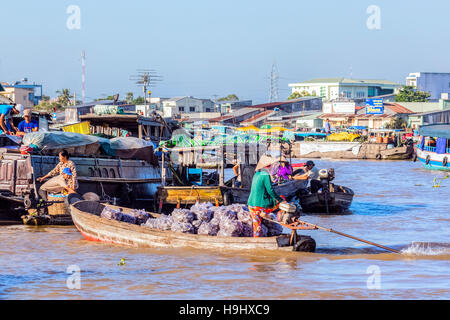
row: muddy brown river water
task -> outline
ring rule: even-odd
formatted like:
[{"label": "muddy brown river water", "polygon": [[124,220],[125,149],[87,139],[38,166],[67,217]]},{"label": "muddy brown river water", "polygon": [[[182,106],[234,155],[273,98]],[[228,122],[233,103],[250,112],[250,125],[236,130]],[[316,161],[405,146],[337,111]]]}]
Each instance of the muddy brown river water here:
[{"label": "muddy brown river water", "polygon": [[[433,188],[433,178],[442,179],[446,173],[424,170],[419,163],[398,161],[344,161],[316,160],[318,168],[334,167],[336,171],[336,183],[351,187],[356,193],[351,209],[352,214],[341,216],[303,216],[304,220],[382,244],[403,251],[401,255],[386,252],[381,249],[324,231],[309,231],[300,233],[312,235],[317,243],[317,253],[312,253],[224,252],[172,249],[138,249],[87,242],[74,227],[46,227],[6,226],[0,227],[0,299],[450,299],[450,179],[443,180],[440,188]],[[118,265],[121,259],[125,259],[125,265]]]}]

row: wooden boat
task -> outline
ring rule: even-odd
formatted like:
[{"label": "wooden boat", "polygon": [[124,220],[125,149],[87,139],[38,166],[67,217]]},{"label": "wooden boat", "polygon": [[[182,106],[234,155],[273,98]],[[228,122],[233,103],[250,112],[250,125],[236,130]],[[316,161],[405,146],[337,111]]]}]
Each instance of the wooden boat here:
[{"label": "wooden boat", "polygon": [[[421,143],[415,146],[416,155],[414,161],[419,160],[426,169],[446,171],[450,171],[450,165],[448,162],[450,159],[450,124],[436,124],[434,125],[422,126],[419,130],[419,134],[422,138]],[[436,142],[433,138],[437,138]]]},{"label": "wooden boat", "polygon": [[[290,235],[283,235],[275,237],[247,238],[249,237],[229,237],[213,236],[179,233],[168,231],[162,231],[118,221],[101,218],[100,215],[105,206],[99,202],[89,201],[80,201],[70,206],[70,210],[74,224],[86,240],[114,244],[136,247],[141,247],[156,248],[160,247],[169,248],[186,248],[224,250],[257,250],[292,251],[294,246],[289,246],[290,239]],[[305,236],[300,236],[300,241],[314,242],[312,238]],[[160,215],[151,212],[151,216],[155,218]],[[125,212],[131,210],[126,208],[120,208]],[[114,208],[119,207],[110,206]]]},{"label": "wooden boat", "polygon": [[300,197],[300,202],[303,212],[311,214],[328,214],[332,215],[339,214],[344,214],[348,210],[351,205],[353,199],[354,193],[350,188],[334,185],[335,191],[325,193],[321,192],[305,194]]}]

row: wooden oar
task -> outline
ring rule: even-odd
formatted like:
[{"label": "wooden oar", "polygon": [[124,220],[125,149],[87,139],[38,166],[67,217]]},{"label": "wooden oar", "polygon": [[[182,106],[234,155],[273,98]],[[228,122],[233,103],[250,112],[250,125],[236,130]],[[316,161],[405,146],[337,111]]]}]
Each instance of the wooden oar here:
[{"label": "wooden oar", "polygon": [[[313,224],[297,219],[295,223],[288,225],[279,222],[271,219],[263,218],[266,219],[266,220],[280,224],[282,226],[292,230],[305,230],[318,229],[330,232],[346,237],[359,241],[375,246],[379,247],[392,252],[399,254],[401,254],[401,252],[397,250],[378,244],[370,241],[359,238],[328,228],[323,227]],[[303,226],[307,226],[306,228]]]},{"label": "wooden oar", "polygon": [[315,227],[315,228],[330,232],[346,237],[359,241],[375,246],[379,247],[392,252],[399,254],[401,254],[401,252],[397,250],[378,244],[370,241],[359,238],[334,230],[330,228],[327,228],[312,224],[302,221],[298,220],[298,222]]}]

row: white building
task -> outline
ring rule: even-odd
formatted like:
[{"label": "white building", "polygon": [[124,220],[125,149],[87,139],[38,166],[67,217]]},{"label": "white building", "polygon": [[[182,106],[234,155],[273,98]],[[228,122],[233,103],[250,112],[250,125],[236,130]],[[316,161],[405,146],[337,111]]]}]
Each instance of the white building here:
[{"label": "white building", "polygon": [[189,96],[182,97],[176,97],[162,101],[163,111],[163,117],[172,117],[179,114],[191,113],[212,112],[214,111],[214,102],[209,99],[199,99]]},{"label": "white building", "polygon": [[438,101],[441,97],[441,93],[450,93],[450,73],[443,73],[421,72],[414,73],[410,73],[406,80],[406,86],[412,86],[420,91],[429,92],[431,95],[428,101]]},{"label": "white building", "polygon": [[362,99],[380,95],[390,94],[398,92],[402,85],[386,80],[363,80],[344,78],[325,78],[321,79],[315,79],[299,83],[293,83],[288,85],[292,89],[292,93],[297,92],[301,93],[306,92],[313,96],[321,97],[326,100],[332,100],[340,98],[357,99]]}]

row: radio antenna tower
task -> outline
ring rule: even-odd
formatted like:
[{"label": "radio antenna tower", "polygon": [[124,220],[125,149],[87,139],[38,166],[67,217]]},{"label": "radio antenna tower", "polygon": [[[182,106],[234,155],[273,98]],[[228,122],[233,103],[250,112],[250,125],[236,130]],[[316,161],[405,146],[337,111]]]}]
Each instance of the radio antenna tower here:
[{"label": "radio antenna tower", "polygon": [[279,80],[278,70],[276,65],[276,61],[272,64],[272,68],[270,80],[271,80],[270,93],[269,102],[274,102],[278,101],[279,98],[278,93],[278,78]]},{"label": "radio antenna tower", "polygon": [[85,52],[83,49],[82,54],[82,102],[84,105],[85,101],[85,61],[86,55],[85,57]]},{"label": "radio antenna tower", "polygon": [[147,93],[150,98],[152,92],[147,90],[150,88],[156,86],[156,82],[158,82],[162,81],[162,77],[158,75],[154,69],[137,69],[137,74],[130,77],[130,80],[135,81],[135,82],[138,86],[142,88],[144,96],[144,105],[147,105]]}]

